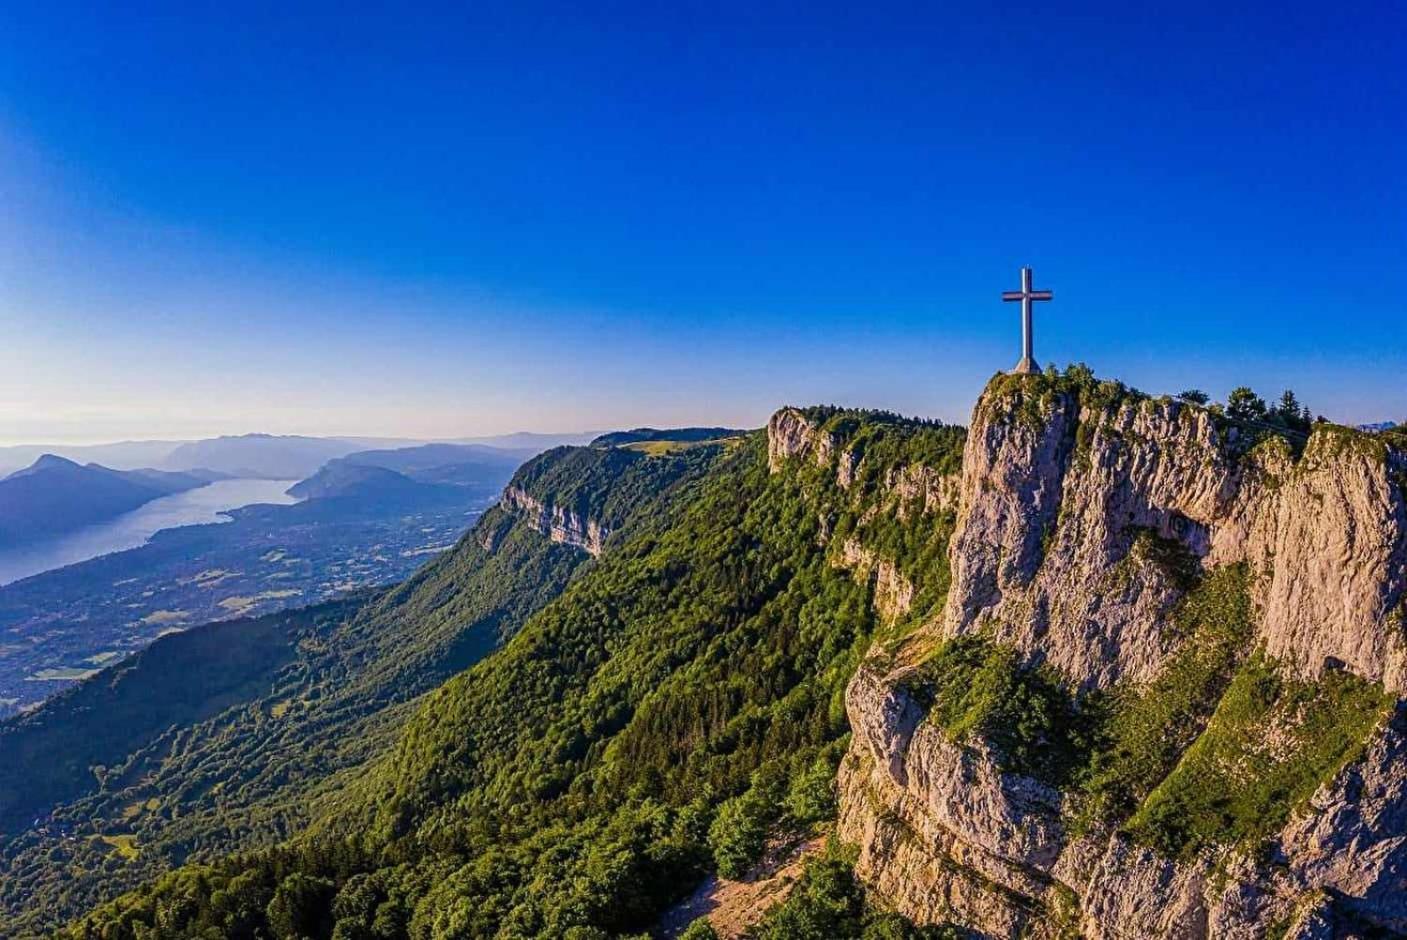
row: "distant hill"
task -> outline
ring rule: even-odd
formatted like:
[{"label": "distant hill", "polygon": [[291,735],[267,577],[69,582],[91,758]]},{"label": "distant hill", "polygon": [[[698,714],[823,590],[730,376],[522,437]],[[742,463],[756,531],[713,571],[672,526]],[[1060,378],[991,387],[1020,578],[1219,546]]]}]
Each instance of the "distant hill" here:
[{"label": "distant hill", "polygon": [[461,488],[446,484],[422,483],[396,471],[381,467],[339,461],[330,462],[315,474],[289,488],[288,494],[304,500],[352,500],[373,502],[382,507],[422,505],[463,500],[466,496]]},{"label": "distant hill", "polygon": [[621,446],[629,444],[668,441],[685,443],[707,441],[740,436],[749,433],[747,430],[722,427],[693,427],[669,429],[660,429],[643,427],[630,430],[605,433],[598,436],[591,441],[591,446]]},{"label": "distant hill", "polygon": [[579,446],[587,444],[601,432],[594,431],[557,433],[517,432],[499,435],[458,438],[452,443],[485,445],[498,449],[529,452],[527,456],[533,456],[559,446]]},{"label": "distant hill", "polygon": [[491,499],[497,496],[517,468],[532,454],[522,451],[511,451],[486,446],[440,443],[404,448],[359,451],[327,462],[314,474],[290,488],[287,493],[302,499],[353,498],[409,505],[434,504],[471,498]]},{"label": "distant hill", "polygon": [[97,463],[110,469],[125,470],[163,465],[166,460],[184,441],[131,441],[86,445],[42,444],[21,444],[0,447],[0,477],[27,467],[40,457],[47,454],[63,457],[79,463]]},{"label": "distant hill", "polygon": [[161,465],[169,470],[187,470],[199,467],[220,471],[234,476],[273,479],[299,479],[313,474],[326,462],[363,449],[367,443],[354,439],[248,434],[237,436],[227,436],[185,443],[176,448]]},{"label": "distant hill", "polygon": [[177,492],[192,488],[186,484],[193,480],[202,483],[209,483],[232,478],[231,474],[206,468],[196,468],[184,471],[159,470],[148,468],[140,468],[123,472],[142,481],[149,481],[161,487],[169,487],[169,492]]},{"label": "distant hill", "polygon": [[54,455],[43,455],[27,468],[16,472],[0,481],[0,544],[16,544],[48,538],[128,512],[156,498],[206,485],[213,478],[208,471],[181,473],[148,470],[118,471],[92,463],[85,465]]},{"label": "distant hill", "polygon": [[505,473],[504,481],[518,466],[536,454],[531,448],[510,449],[474,444],[435,443],[406,448],[359,451],[340,458],[339,462],[382,467],[419,479],[425,474],[439,475],[434,472],[447,467],[478,467]]}]

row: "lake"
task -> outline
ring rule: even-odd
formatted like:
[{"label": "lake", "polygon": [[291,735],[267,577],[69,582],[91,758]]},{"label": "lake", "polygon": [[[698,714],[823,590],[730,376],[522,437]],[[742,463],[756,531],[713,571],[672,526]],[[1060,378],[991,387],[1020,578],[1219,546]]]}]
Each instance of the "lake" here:
[{"label": "lake", "polygon": [[86,527],[48,541],[0,550],[0,585],[103,555],[144,545],[157,531],[187,525],[229,522],[228,510],[255,504],[290,504],[297,501],[283,491],[298,481],[237,478],[218,481],[199,488],[159,498],[109,521]]}]

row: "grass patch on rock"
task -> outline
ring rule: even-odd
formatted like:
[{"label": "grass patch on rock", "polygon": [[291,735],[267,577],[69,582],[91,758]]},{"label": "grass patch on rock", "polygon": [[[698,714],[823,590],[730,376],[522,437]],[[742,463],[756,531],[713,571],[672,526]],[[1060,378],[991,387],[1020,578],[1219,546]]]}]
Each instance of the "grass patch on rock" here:
[{"label": "grass patch on rock", "polygon": [[1053,785],[1065,783],[1084,762],[1090,740],[1085,719],[1051,667],[1022,664],[1016,650],[981,634],[950,638],[928,660],[904,680],[906,691],[928,710],[928,720],[936,723],[950,739],[961,744],[978,736],[997,750],[1004,770],[1030,776]]},{"label": "grass patch on rock", "polygon": [[1095,819],[1110,821],[1126,819],[1178,762],[1206,724],[1233,675],[1252,632],[1246,568],[1239,565],[1215,570],[1182,600],[1174,614],[1174,627],[1186,638],[1181,647],[1152,682],[1114,691],[1089,708],[1099,714],[1099,740],[1082,783],[1086,798],[1079,818],[1081,827]]},{"label": "grass patch on rock", "polygon": [[1360,754],[1371,733],[1387,714],[1392,702],[1380,687],[1343,671],[1328,671],[1316,682],[1303,682],[1285,675],[1274,661],[1259,653],[1248,660],[1235,675],[1202,734],[1187,749],[1175,768],[1148,796],[1127,823],[1126,830],[1136,840],[1173,859],[1187,859],[1212,846],[1251,842],[1271,835],[1325,782]]}]

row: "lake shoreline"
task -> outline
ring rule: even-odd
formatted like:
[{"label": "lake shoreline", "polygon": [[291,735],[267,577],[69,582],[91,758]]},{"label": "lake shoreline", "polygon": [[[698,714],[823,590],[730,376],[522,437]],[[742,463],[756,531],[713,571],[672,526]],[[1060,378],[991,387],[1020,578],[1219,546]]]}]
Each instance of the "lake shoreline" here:
[{"label": "lake shoreline", "polygon": [[119,516],[42,542],[14,546],[0,551],[0,590],[29,578],[107,555],[143,547],[162,531],[194,525],[227,524],[233,520],[231,513],[253,505],[289,505],[297,501],[285,492],[296,480],[272,480],[256,478],[235,478],[215,481],[204,486],[158,498]]}]

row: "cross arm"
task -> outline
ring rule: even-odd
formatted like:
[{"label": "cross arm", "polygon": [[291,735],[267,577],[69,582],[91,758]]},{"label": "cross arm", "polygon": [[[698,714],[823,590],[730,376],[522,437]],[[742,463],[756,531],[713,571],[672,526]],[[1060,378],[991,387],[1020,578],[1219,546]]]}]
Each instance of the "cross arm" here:
[{"label": "cross arm", "polygon": [[1053,300],[1053,292],[1048,290],[1043,290],[1039,291],[1032,291],[1028,293],[1020,291],[1007,291],[1002,293],[1002,301],[1020,301],[1025,299],[1029,299],[1035,301],[1044,301]]}]

